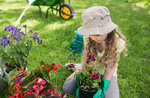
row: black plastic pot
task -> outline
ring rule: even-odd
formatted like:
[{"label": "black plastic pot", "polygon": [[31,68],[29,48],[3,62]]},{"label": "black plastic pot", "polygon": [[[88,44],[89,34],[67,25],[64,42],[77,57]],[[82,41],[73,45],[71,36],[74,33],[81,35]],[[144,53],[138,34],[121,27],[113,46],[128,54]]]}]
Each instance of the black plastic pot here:
[{"label": "black plastic pot", "polygon": [[86,90],[80,87],[80,79],[77,84],[77,85],[79,88],[79,98],[93,98],[94,94],[98,91],[96,90],[90,90],[92,91]]}]

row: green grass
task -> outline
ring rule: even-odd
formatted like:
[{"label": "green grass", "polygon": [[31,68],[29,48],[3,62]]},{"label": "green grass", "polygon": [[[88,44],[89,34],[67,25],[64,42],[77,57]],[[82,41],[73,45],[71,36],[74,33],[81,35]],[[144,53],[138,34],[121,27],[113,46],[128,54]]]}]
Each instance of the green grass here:
[{"label": "green grass", "polygon": [[[46,7],[42,6],[42,18],[39,17],[38,7],[32,6],[28,10],[23,17],[18,27],[20,27],[24,24],[27,24],[28,28],[34,31],[39,33],[40,38],[43,40],[43,44],[41,46],[35,45],[32,49],[28,58],[29,59],[29,63],[28,67],[29,71],[33,70],[37,66],[39,66],[39,61],[43,60],[48,63],[52,63],[53,62],[57,64],[62,64],[62,67],[56,72],[51,74],[51,80],[60,92],[62,91],[62,87],[65,80],[71,73],[64,67],[64,64],[70,62],[70,57],[76,57],[79,64],[82,56],[78,55],[74,55],[68,50],[68,46],[72,43],[71,42],[75,35],[73,31],[80,27],[82,23],[81,18],[81,14],[85,9],[89,7],[101,5],[106,6],[110,9],[112,19],[115,23],[119,25],[124,35],[127,37],[128,41],[129,56],[125,57],[121,55],[118,68],[118,81],[120,92],[120,98],[150,98],[150,65],[150,33],[149,35],[150,27],[150,8],[144,8],[136,5],[136,3],[129,3],[124,0],[71,0],[71,5],[77,14],[74,18],[68,21],[63,20],[57,15],[53,15],[50,11],[49,15],[47,19],[44,18],[46,11]],[[4,36],[4,28],[8,25],[14,25],[17,20],[28,3],[24,0],[0,0],[0,36]],[[0,98],[6,98],[10,95],[7,90],[7,86],[6,86],[3,95],[1,93]]]}]

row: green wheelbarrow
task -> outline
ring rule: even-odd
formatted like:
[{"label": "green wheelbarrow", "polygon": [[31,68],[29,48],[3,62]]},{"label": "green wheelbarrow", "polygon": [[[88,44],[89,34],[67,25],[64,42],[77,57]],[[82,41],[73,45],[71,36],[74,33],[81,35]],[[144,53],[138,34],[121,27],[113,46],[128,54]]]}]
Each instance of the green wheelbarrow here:
[{"label": "green wheelbarrow", "polygon": [[[59,12],[59,15],[62,19],[67,20],[71,19],[72,17],[76,15],[76,13],[74,13],[74,11],[72,7],[70,5],[70,0],[69,0],[69,4],[64,4],[64,1],[66,0],[34,0],[32,3],[32,5],[34,5],[39,7],[39,13],[41,18],[41,10],[40,5],[43,6],[50,6],[47,10],[45,18],[46,17],[47,19],[48,15],[48,10],[51,9],[53,13],[53,10],[56,10],[56,12]],[[27,0],[28,2],[31,0]]]}]

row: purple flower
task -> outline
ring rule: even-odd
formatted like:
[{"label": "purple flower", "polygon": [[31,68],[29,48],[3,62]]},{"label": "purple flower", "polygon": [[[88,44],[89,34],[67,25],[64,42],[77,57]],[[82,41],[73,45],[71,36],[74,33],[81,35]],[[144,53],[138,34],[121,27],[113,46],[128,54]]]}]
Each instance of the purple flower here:
[{"label": "purple flower", "polygon": [[26,24],[22,26],[24,27],[25,28],[26,28]]},{"label": "purple flower", "polygon": [[39,37],[37,37],[38,33],[36,31],[33,36],[32,37],[32,38],[37,39],[38,44],[41,45],[42,44],[42,40],[39,39]]},{"label": "purple flower", "polygon": [[91,70],[90,68],[89,73],[92,74],[92,69]]},{"label": "purple flower", "polygon": [[102,59],[100,59],[100,62],[102,62]]},{"label": "purple flower", "polygon": [[89,55],[89,59],[93,56]]},{"label": "purple flower", "polygon": [[96,57],[98,54],[99,53],[95,53]]},{"label": "purple flower", "polygon": [[74,62],[76,59],[77,58],[73,58]]},{"label": "purple flower", "polygon": [[93,79],[95,80],[99,79],[99,71],[98,73],[94,73],[92,76]]},{"label": "purple flower", "polygon": [[88,58],[86,62],[88,65],[90,62],[90,60]]},{"label": "purple flower", "polygon": [[92,61],[95,61],[95,57],[93,55],[91,58]]},{"label": "purple flower", "polygon": [[18,80],[21,80],[21,77],[18,77]]},{"label": "purple flower", "polygon": [[42,40],[39,41],[38,39],[38,44],[41,45],[42,44]]},{"label": "purple flower", "polygon": [[20,32],[19,35],[20,37],[24,35],[26,35],[22,32]]},{"label": "purple flower", "polygon": [[3,40],[7,40],[7,38],[8,37],[4,36],[0,39]]},{"label": "purple flower", "polygon": [[33,33],[33,31],[31,30],[29,30],[29,34],[30,32]]},{"label": "purple flower", "polygon": [[7,38],[8,37],[4,36],[1,38],[2,42],[1,40],[0,45],[6,46],[8,43]]},{"label": "purple flower", "polygon": [[14,29],[14,26],[10,25],[6,27],[5,28],[4,30],[9,32],[10,31]]}]

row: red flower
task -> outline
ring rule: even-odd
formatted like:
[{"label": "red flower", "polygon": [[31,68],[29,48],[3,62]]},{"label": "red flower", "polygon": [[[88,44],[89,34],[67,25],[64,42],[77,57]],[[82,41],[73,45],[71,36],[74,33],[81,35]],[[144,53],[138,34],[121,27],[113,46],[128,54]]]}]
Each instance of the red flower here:
[{"label": "red flower", "polygon": [[27,73],[25,72],[20,73],[23,75]]},{"label": "red flower", "polygon": [[56,67],[59,68],[60,68],[61,64],[60,64]]},{"label": "red flower", "polygon": [[17,85],[15,86],[19,86],[19,82],[14,83]]},{"label": "red flower", "polygon": [[46,67],[45,63],[44,65],[40,66],[42,67]]},{"label": "red flower", "polygon": [[50,72],[51,70],[51,68],[47,68],[47,72]]},{"label": "red flower", "polygon": [[52,66],[55,66],[55,63],[51,63]]},{"label": "red flower", "polygon": [[19,71],[23,71],[22,67],[21,69],[20,67]]},{"label": "red flower", "polygon": [[19,93],[15,93],[14,95],[18,97],[23,91],[19,91]]},{"label": "red flower", "polygon": [[55,91],[56,89],[56,87],[52,87],[54,88]]},{"label": "red flower", "polygon": [[17,75],[14,79],[14,81],[18,80],[18,76]]},{"label": "red flower", "polygon": [[55,67],[54,65],[53,70],[56,71],[57,69],[56,65]]},{"label": "red flower", "polygon": [[19,89],[19,86],[14,86],[15,89]]}]

